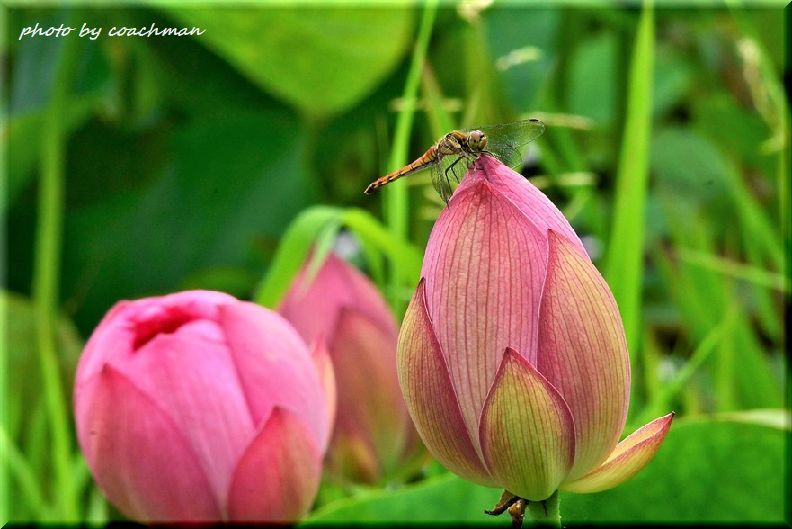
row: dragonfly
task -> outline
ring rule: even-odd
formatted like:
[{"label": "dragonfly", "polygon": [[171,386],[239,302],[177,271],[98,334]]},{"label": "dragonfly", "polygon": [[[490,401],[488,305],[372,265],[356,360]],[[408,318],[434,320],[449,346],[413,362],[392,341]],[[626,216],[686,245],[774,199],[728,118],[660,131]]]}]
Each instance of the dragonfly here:
[{"label": "dragonfly", "polygon": [[365,189],[364,194],[372,194],[380,188],[404,176],[431,169],[433,186],[447,204],[452,194],[452,180],[459,182],[460,178],[481,155],[488,154],[496,157],[507,165],[518,168],[522,161],[522,149],[544,132],[544,124],[536,118],[464,130],[454,130],[443,136],[422,155],[409,164],[378,178]]}]

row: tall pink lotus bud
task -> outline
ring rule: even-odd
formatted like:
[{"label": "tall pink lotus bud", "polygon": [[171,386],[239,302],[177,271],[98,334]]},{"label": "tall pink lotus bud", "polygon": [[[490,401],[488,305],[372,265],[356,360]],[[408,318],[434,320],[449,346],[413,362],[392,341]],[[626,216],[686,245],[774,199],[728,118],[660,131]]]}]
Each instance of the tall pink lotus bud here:
[{"label": "tall pink lotus bud", "polygon": [[313,503],[321,474],[321,462],[330,436],[329,400],[335,397],[325,392],[326,373],[320,373],[316,366],[328,366],[320,349],[313,355],[291,325],[275,313],[219,292],[192,291],[119,303],[112,308],[92,334],[79,361],[74,388],[78,440],[96,481],[112,503],[128,516],[137,520],[222,521],[268,520],[293,521],[304,515]]},{"label": "tall pink lotus bud", "polygon": [[398,342],[398,376],[411,416],[428,449],[453,472],[479,484],[502,487],[515,496],[532,501],[544,501],[558,489],[591,493],[612,487],[631,477],[652,459],[670,426],[672,414],[659,418],[618,443],[626,421],[630,384],[630,365],[620,315],[609,288],[591,262],[574,230],[552,203],[527,180],[488,155],[479,158],[434,225],[425,254],[421,280],[406,313]]},{"label": "tall pink lotus bud", "polygon": [[398,385],[396,369],[396,353],[397,331],[396,323],[384,300],[372,283],[356,269],[331,253],[313,278],[308,278],[306,266],[296,278],[280,307],[279,312],[290,321],[307,342],[325,341],[332,359],[338,396],[336,418],[328,455],[329,468],[336,476],[355,481],[372,483],[389,474],[408,455],[416,437]]}]

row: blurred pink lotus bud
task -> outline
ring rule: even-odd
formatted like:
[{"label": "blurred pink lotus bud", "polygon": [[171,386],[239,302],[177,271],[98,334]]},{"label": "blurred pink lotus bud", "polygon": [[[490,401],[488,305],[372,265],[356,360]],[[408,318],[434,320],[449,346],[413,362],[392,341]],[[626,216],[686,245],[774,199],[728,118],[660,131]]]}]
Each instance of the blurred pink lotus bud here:
[{"label": "blurred pink lotus bud", "polygon": [[356,269],[331,253],[312,279],[306,276],[307,268],[303,267],[280,306],[279,312],[289,320],[308,343],[325,341],[332,359],[338,396],[336,418],[328,455],[329,470],[338,477],[360,482],[373,483],[388,475],[409,455],[417,440],[398,385],[396,370],[396,353],[397,331],[396,323],[384,300],[371,282]]},{"label": "blurred pink lotus bud", "polygon": [[406,313],[399,338],[398,353],[399,379],[410,414],[427,448],[450,470],[478,484],[501,487],[521,498],[537,501],[546,499],[558,489],[591,493],[610,488],[634,475],[651,460],[670,427],[672,414],[657,419],[618,443],[626,421],[630,384],[630,366],[620,315],[609,288],[591,262],[574,230],[550,201],[528,181],[490,156],[480,156],[434,225],[425,254],[421,280]]},{"label": "blurred pink lotus bud", "polygon": [[111,501],[126,515],[137,520],[222,521],[272,520],[293,521],[304,515],[313,503],[321,475],[321,463],[329,437],[331,422],[325,384],[326,374],[316,370],[330,367],[319,349],[313,356],[290,324],[274,312],[219,292],[190,291],[159,297],[117,303],[109,312],[89,339],[78,366],[75,389],[76,422],[79,442],[97,483]]}]

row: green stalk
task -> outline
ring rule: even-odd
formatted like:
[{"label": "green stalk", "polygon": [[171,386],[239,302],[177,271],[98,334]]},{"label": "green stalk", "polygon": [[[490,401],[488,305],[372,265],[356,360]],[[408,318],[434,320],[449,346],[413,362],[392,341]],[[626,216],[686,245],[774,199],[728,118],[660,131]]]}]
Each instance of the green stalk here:
[{"label": "green stalk", "polygon": [[[0,451],[3,455],[4,460],[1,465],[4,473],[12,474],[18,486],[19,496],[26,504],[28,512],[39,514],[46,513],[46,505],[34,472],[29,463],[10,439],[4,427],[0,427]],[[17,508],[14,518],[19,519],[19,512],[23,509]],[[10,511],[8,517],[4,519],[4,523],[11,519]]]},{"label": "green stalk", "polygon": [[64,109],[77,55],[76,44],[80,39],[64,39],[62,52],[47,107],[41,138],[41,156],[37,231],[32,291],[38,319],[37,339],[43,388],[51,433],[51,459],[54,470],[54,487],[60,514],[64,521],[77,521],[77,495],[72,481],[70,460],[72,445],[69,430],[69,416],[63,398],[62,382],[59,375],[59,365],[56,338],[56,328],[58,316],[58,287],[60,271],[61,234],[63,211],[65,146]]},{"label": "green stalk", "polygon": [[527,509],[534,523],[533,526],[544,527],[561,527],[560,506],[560,500],[558,490],[548,498],[542,501],[530,501]]},{"label": "green stalk", "polygon": [[609,239],[610,249],[607,261],[606,274],[622,315],[631,360],[635,361],[641,316],[641,289],[643,274],[645,205],[647,189],[650,135],[652,119],[652,101],[654,24],[652,1],[646,0],[638,25],[629,76],[627,96],[627,110],[617,176],[614,215]]},{"label": "green stalk", "polygon": [[[403,105],[397,118],[393,143],[387,169],[389,171],[395,170],[407,163],[408,144],[413,124],[417,94],[430,39],[437,6],[437,0],[428,0],[424,7],[421,23],[405,84],[402,100]],[[406,185],[390,185],[384,191],[386,223],[393,234],[399,239],[408,240],[408,195]],[[402,315],[407,301],[401,298],[400,293],[404,278],[403,272],[394,266],[391,277],[389,298],[394,311],[397,315]]]},{"label": "green stalk", "polygon": [[[8,401],[7,376],[9,365],[7,347],[7,299],[4,295],[0,302],[0,400],[0,431],[5,431],[8,427],[9,420],[7,411]],[[9,491],[9,471],[4,464],[0,464],[0,525],[5,525],[10,518]],[[0,197],[6,198],[7,186],[7,166],[6,141],[0,142],[0,171],[3,176],[0,180]],[[7,26],[6,9],[0,9],[0,34],[6,35]],[[0,122],[5,130],[7,122],[6,106],[4,104],[0,112]],[[5,285],[6,273],[4,262],[0,266],[0,279]],[[5,215],[0,220],[0,234],[6,234]],[[5,101],[5,83],[0,83],[0,100]],[[0,235],[0,242],[5,246],[5,238]]]}]

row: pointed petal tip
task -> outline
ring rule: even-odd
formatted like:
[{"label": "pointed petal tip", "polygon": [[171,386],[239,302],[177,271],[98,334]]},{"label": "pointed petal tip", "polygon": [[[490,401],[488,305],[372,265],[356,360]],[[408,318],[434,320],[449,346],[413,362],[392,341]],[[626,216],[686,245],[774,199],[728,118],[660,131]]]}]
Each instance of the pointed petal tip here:
[{"label": "pointed petal tip", "polygon": [[641,427],[618,444],[610,456],[598,467],[581,478],[562,484],[561,489],[566,491],[581,493],[593,493],[614,488],[635,475],[651,462],[662,444],[671,426],[675,414],[672,410],[669,414],[660,417]]},{"label": "pointed petal tip", "polygon": [[329,440],[336,416],[337,406],[337,387],[334,366],[330,356],[326,341],[321,336],[310,344],[310,352],[313,363],[318,375],[325,399],[327,416],[327,424],[325,440],[325,444],[320,447],[323,452]]},{"label": "pointed petal tip", "polygon": [[286,408],[274,406],[270,415],[244,453],[234,470],[228,495],[228,518],[235,522],[285,522],[294,523],[307,513],[316,495],[321,473],[321,453],[312,438],[312,434],[305,428],[300,419]]},{"label": "pointed petal tip", "polygon": [[[479,435],[486,464],[498,483],[519,496],[531,500],[543,500],[555,491],[572,466],[574,458],[574,423],[570,409],[556,389],[530,362],[511,347],[506,347],[496,376],[485,403],[481,416]],[[535,436],[525,436],[526,431],[536,432]]]}]

